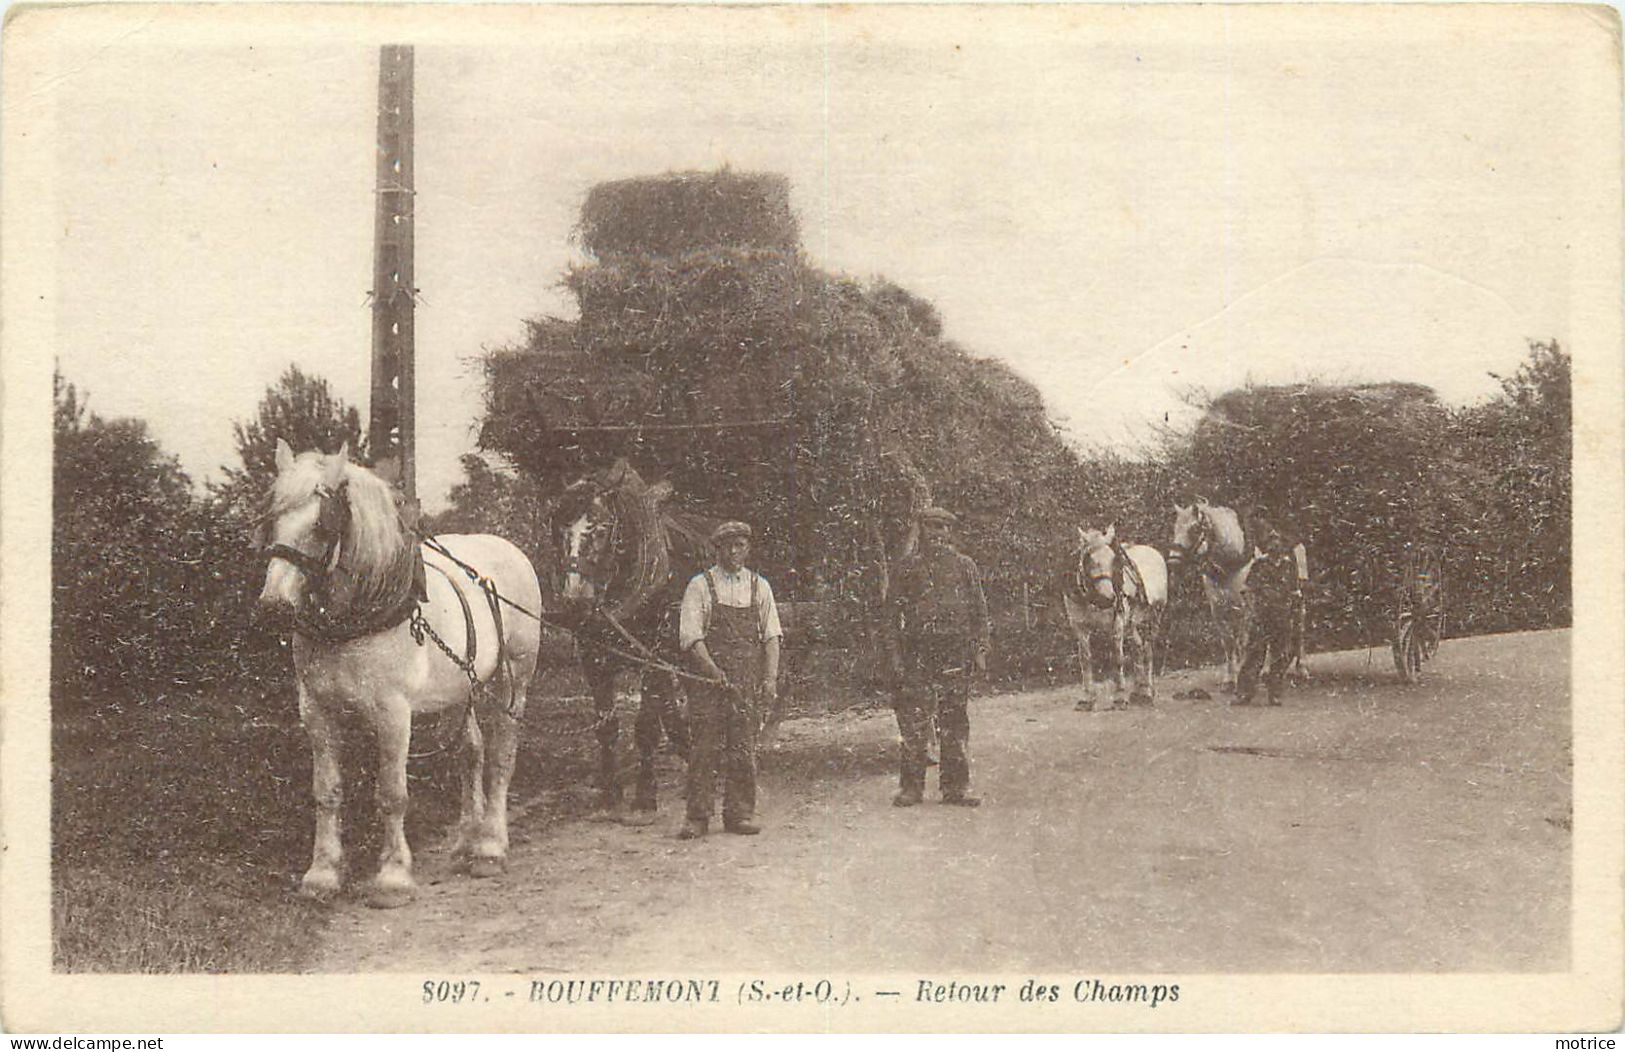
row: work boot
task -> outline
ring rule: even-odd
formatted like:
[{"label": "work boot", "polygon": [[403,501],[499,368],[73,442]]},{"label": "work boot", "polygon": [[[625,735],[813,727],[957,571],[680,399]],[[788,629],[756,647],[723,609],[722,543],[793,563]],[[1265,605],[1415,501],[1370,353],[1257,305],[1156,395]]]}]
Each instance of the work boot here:
[{"label": "work boot", "polygon": [[894,796],[892,803],[894,807],[910,807],[923,803],[923,794],[920,790],[905,789],[900,791]]},{"label": "work boot", "polygon": [[761,831],[760,826],[752,822],[742,820],[738,821],[725,821],[724,828],[726,832],[737,835],[750,836],[758,835]]},{"label": "work boot", "polygon": [[964,793],[950,793],[942,795],[942,803],[946,805],[973,808],[979,807],[982,802],[981,798]]},{"label": "work boot", "polygon": [[686,820],[682,828],[677,835],[677,839],[684,840],[690,840],[702,838],[706,835],[708,827],[708,819],[690,819]]}]

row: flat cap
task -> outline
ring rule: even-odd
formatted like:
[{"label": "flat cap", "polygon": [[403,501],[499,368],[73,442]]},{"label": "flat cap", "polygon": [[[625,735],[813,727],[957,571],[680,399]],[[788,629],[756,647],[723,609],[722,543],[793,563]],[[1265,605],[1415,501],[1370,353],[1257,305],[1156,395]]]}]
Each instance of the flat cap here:
[{"label": "flat cap", "polygon": [[738,521],[726,521],[716,527],[713,531],[710,538],[712,543],[719,544],[736,537],[751,538],[752,530],[748,524]]},{"label": "flat cap", "polygon": [[922,522],[948,526],[958,526],[958,519],[954,514],[941,507],[931,506],[922,511],[920,517]]}]

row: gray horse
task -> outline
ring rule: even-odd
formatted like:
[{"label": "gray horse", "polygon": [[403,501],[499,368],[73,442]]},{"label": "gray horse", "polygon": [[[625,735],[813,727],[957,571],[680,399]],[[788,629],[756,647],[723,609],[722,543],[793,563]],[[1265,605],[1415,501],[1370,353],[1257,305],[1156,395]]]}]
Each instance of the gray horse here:
[{"label": "gray horse", "polygon": [[[1228,506],[1212,504],[1200,496],[1190,505],[1174,504],[1175,518],[1168,564],[1174,570],[1188,562],[1200,571],[1203,590],[1226,652],[1226,688],[1233,688],[1246,647],[1248,624],[1245,584],[1255,553],[1238,513]],[[1301,601],[1294,614],[1292,648],[1297,674],[1307,676],[1303,658],[1305,610]],[[1307,549],[1301,542],[1293,547],[1300,585],[1308,579]]]},{"label": "gray horse", "polygon": [[1110,638],[1114,692],[1109,708],[1119,707],[1124,693],[1124,660],[1133,658],[1133,688],[1128,701],[1148,705],[1155,700],[1153,649],[1159,642],[1167,595],[1167,569],[1161,552],[1147,545],[1124,546],[1117,538],[1114,525],[1104,531],[1080,528],[1076,567],[1069,573],[1063,595],[1066,617],[1076,639],[1085,693],[1076,708],[1091,712],[1096,706],[1096,690],[1090,640],[1096,634]]}]

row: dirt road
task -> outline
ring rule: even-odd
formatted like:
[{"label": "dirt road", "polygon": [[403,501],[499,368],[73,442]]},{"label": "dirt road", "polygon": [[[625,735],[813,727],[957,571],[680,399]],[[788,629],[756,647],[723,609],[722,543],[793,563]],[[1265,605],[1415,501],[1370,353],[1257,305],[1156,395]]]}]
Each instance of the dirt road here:
[{"label": "dirt road", "polygon": [[[1225,707],[1210,669],[1166,676],[1156,708],[1093,714],[1072,711],[1076,689],[986,697],[972,702],[973,778],[984,807],[893,809],[895,725],[888,711],[788,722],[763,760],[762,836],[674,840],[682,809],[671,770],[659,824],[644,830],[575,820],[540,829],[519,818],[509,874],[488,882],[450,873],[442,851],[419,850],[420,898],[396,912],[341,905],[316,971],[543,972],[661,967],[662,974],[712,970],[909,971],[1076,969],[1227,972],[1543,971],[1567,968],[1570,870],[1570,633],[1563,631],[1448,641],[1420,686],[1399,685],[1385,650],[1313,658],[1314,681],[1274,709]],[[1171,698],[1194,685],[1213,691],[1212,701]]]}]

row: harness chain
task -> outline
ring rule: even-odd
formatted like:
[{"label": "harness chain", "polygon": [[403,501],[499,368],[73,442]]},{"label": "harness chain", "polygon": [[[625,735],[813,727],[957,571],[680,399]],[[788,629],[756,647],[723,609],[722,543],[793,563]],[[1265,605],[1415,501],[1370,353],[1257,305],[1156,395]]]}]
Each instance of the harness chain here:
[{"label": "harness chain", "polygon": [[457,666],[465,673],[469,681],[468,699],[453,732],[428,751],[408,754],[409,759],[429,759],[439,756],[448,750],[458,741],[460,734],[472,716],[479,684],[472,659],[466,660],[458,657],[455,653],[435,631],[423,615],[421,606],[415,606],[409,618],[409,629],[417,645],[422,646],[425,635]]},{"label": "harness chain", "polygon": [[[1149,601],[1149,595],[1143,578],[1138,568],[1123,546],[1120,540],[1114,539],[1111,546],[1117,558],[1119,576],[1126,576],[1138,591],[1143,601]],[[1114,603],[1119,606],[1126,605],[1127,597],[1122,586],[1114,581],[1117,595]]]},{"label": "harness chain", "polygon": [[[630,639],[640,650],[644,650],[649,656],[635,654],[604,644],[599,644],[608,653],[637,666],[659,670],[688,680],[718,687],[719,682],[711,678],[698,675],[659,659],[634,637],[606,609],[598,608],[595,612],[602,617],[624,637]],[[549,628],[575,635],[577,630],[570,625],[547,617],[511,600],[492,587],[489,593],[503,604]],[[447,550],[430,534],[421,534],[424,544],[456,565],[476,581],[484,581],[477,569],[459,559]]]},{"label": "harness chain", "polygon": [[[599,606],[595,611],[624,639],[641,653],[633,653],[602,642],[595,643],[605,652],[635,666],[665,672],[679,678],[712,686],[720,685],[717,680],[695,674],[662,660],[626,629],[610,610]],[[576,636],[576,628],[533,611],[501,594],[490,580],[479,573],[477,569],[451,553],[431,534],[418,531],[423,543],[459,568],[482,588],[495,609],[498,602],[547,627]],[[585,727],[565,733],[576,734],[594,734],[617,716],[615,709],[611,708],[598,716]],[[455,663],[459,660],[436,636],[435,641]]]}]

